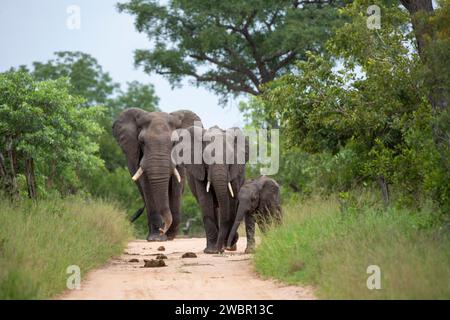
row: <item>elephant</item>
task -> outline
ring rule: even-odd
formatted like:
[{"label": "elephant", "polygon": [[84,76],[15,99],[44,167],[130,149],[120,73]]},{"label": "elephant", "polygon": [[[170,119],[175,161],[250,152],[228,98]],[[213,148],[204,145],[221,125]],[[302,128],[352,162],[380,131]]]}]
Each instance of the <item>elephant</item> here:
[{"label": "elephant", "polygon": [[[223,252],[227,243],[228,235],[236,215],[237,203],[236,196],[245,180],[245,162],[248,158],[248,141],[239,128],[232,128],[225,131],[216,126],[206,130],[202,128],[193,126],[188,129],[191,145],[200,145],[201,158],[195,162],[194,147],[190,151],[191,157],[188,162],[182,162],[187,174],[189,186],[201,209],[206,236],[206,246],[204,253],[210,254]],[[234,238],[230,241],[227,250],[235,250],[239,234],[235,233]],[[240,162],[237,155],[243,155]],[[226,158],[234,154],[231,160]],[[223,151],[219,155],[218,148]]]},{"label": "elephant", "polygon": [[[191,127],[195,124],[202,127],[200,118],[190,110],[180,110],[172,113],[160,112],[148,112],[138,108],[130,108],[123,111],[113,125],[113,134],[126,157],[129,171],[138,188],[141,195],[147,212],[149,233],[146,241],[164,241],[174,239],[178,231],[179,225],[181,219],[180,214],[181,200],[185,177],[185,171],[183,167],[177,166],[173,163],[171,158],[172,144],[171,137],[173,132],[178,129]],[[140,209],[133,216],[134,221],[144,210]]]},{"label": "elephant", "polygon": [[238,195],[238,205],[236,218],[229,236],[232,239],[245,215],[245,221],[247,241],[246,253],[250,253],[254,251],[255,241],[254,237],[255,229],[255,221],[258,225],[262,232],[266,232],[268,223],[273,222],[280,224],[282,216],[280,200],[280,189],[278,184],[275,180],[266,176],[262,176],[256,179],[247,180],[241,188]]}]

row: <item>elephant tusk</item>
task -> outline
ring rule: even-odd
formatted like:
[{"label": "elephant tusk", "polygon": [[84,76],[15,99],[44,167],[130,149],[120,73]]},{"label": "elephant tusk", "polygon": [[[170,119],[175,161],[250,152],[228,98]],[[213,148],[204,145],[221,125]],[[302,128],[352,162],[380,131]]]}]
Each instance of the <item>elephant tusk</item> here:
[{"label": "elephant tusk", "polygon": [[230,181],[228,184],[228,188],[232,198],[234,198],[234,194]]},{"label": "elephant tusk", "polygon": [[133,181],[137,181],[143,173],[143,170],[140,166],[139,168],[132,178]]},{"label": "elephant tusk", "polygon": [[206,192],[209,192],[211,183],[209,182],[211,181],[208,181],[206,187]]},{"label": "elephant tusk", "polygon": [[178,183],[181,183],[181,177],[177,169],[175,167],[173,171],[173,172],[177,179]]}]

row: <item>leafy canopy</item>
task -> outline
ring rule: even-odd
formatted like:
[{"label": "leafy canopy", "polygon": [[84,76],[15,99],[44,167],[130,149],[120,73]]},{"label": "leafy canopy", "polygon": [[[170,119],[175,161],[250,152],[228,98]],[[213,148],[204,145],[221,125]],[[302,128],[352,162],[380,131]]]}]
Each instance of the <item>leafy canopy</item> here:
[{"label": "leafy canopy", "polygon": [[[317,164],[337,177],[342,176],[343,180],[329,180],[339,191],[347,190],[357,183],[374,181],[381,177],[390,185],[397,187],[406,198],[418,201],[422,198],[434,198],[445,211],[450,209],[450,177],[441,163],[439,154],[433,141],[432,129],[435,115],[428,99],[429,85],[426,81],[424,66],[416,51],[413,31],[409,27],[410,18],[408,12],[395,5],[385,5],[383,1],[357,0],[341,11],[350,21],[337,30],[335,36],[327,42],[325,54],[307,53],[307,60],[298,62],[293,71],[266,85],[264,93],[245,106],[248,117],[257,125],[261,125],[268,115],[278,120],[282,131],[283,143],[287,148],[286,153],[301,154],[301,151],[317,155],[327,162],[325,154],[331,156],[329,168]],[[382,29],[369,30],[366,26],[366,9],[371,4],[378,4],[382,9]],[[440,32],[440,46],[436,47],[435,57],[442,57],[444,45],[449,38],[448,33]],[[441,9],[436,11],[434,28],[445,24],[440,10],[448,12],[448,0]],[[450,74],[448,59],[446,66],[442,61],[438,62],[444,75]],[[279,174],[295,175],[297,173],[283,172]],[[289,176],[285,181],[293,181]]]},{"label": "leafy canopy", "polygon": [[151,0],[133,0],[118,5],[119,10],[136,16],[135,24],[138,31],[147,34],[152,43],[152,49],[140,49],[135,51],[135,64],[143,67],[147,73],[155,72],[166,76],[173,85],[178,85],[184,77],[189,77],[195,84],[204,86],[225,97],[230,93],[236,94],[246,93],[257,95],[261,93],[261,85],[288,71],[294,61],[305,57],[304,53],[308,50],[317,52],[321,50],[324,43],[331,35],[333,27],[342,21],[337,19],[337,9],[344,1],[238,0],[223,1],[219,0],[206,1],[200,0],[172,0],[164,4]]}]

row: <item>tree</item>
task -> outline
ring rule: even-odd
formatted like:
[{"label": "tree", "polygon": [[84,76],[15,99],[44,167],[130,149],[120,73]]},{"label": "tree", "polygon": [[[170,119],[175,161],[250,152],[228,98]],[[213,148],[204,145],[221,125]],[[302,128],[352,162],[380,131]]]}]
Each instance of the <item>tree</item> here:
[{"label": "tree", "polygon": [[146,33],[155,45],[149,50],[142,49],[135,51],[135,64],[143,67],[147,73],[154,72],[166,76],[173,85],[178,85],[183,77],[189,77],[198,85],[202,85],[221,95],[226,101],[226,96],[231,93],[235,95],[246,93],[253,95],[260,95],[262,89],[262,85],[271,81],[281,74],[287,72],[294,61],[304,58],[307,50],[319,52],[332,33],[332,28],[342,22],[337,18],[337,9],[345,1],[322,0],[318,1],[254,0],[205,1],[201,0],[173,0],[162,6],[153,0],[132,0],[118,5],[120,11],[129,13],[136,16],[135,24],[138,31]]},{"label": "tree", "polygon": [[450,0],[438,1],[440,9],[436,14],[432,0],[400,0],[401,4],[408,10],[417,45],[417,50],[423,64],[425,71],[425,79],[429,88],[429,93],[428,98],[432,107],[435,120],[433,124],[433,133],[434,141],[440,154],[442,163],[450,173],[450,110],[449,106],[450,98],[450,69],[448,66],[450,58],[450,38],[448,31],[450,24]]},{"label": "tree", "polygon": [[149,112],[160,111],[160,110],[157,106],[159,102],[159,98],[155,94],[154,86],[150,84],[143,84],[137,81],[134,81],[127,83],[127,90],[124,92],[121,91],[116,98],[112,101],[113,107],[113,112],[112,116],[115,118],[118,114],[120,112],[126,108],[139,108]]},{"label": "tree", "polygon": [[63,51],[61,52],[55,52],[56,59],[50,60],[46,62],[34,62],[33,67],[32,74],[35,79],[40,81],[49,80],[55,80],[64,77],[68,78],[70,85],[69,89],[71,94],[84,97],[86,105],[94,105],[101,104],[107,106],[112,95],[120,88],[119,84],[113,82],[109,74],[103,70],[95,58],[88,54],[76,51]]},{"label": "tree", "polygon": [[[97,121],[103,109],[97,107],[83,108],[84,100],[80,97],[69,95],[69,82],[64,78],[58,80],[38,81],[24,71],[0,73],[0,138],[0,157],[2,161],[2,174],[12,197],[17,199],[18,193],[16,182],[18,174],[24,173],[26,179],[29,198],[37,198],[37,180],[44,181],[48,184],[60,186],[60,191],[69,194],[76,185],[77,176],[80,171],[88,171],[94,168],[103,166],[103,162],[97,156],[98,146],[93,139],[102,131]],[[4,157],[4,150],[8,156]]]}]

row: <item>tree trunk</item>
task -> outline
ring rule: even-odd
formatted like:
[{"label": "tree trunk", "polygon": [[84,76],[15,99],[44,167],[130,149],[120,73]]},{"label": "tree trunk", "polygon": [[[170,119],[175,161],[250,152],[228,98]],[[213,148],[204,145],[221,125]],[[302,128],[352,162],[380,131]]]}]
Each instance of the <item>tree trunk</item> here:
[{"label": "tree trunk", "polygon": [[29,198],[34,199],[36,199],[37,195],[36,188],[35,176],[34,169],[34,163],[33,158],[30,157],[25,160],[25,172],[28,190],[28,194]]},{"label": "tree trunk", "polygon": [[432,61],[428,58],[428,54],[427,50],[430,44],[435,41],[435,33],[433,28],[425,18],[432,16],[434,11],[433,7],[432,0],[400,0],[401,4],[407,9],[411,17],[411,21],[417,44],[418,52],[423,64],[428,70],[427,82],[430,86],[430,90],[428,99],[432,108],[435,121],[432,128],[433,132],[433,139],[442,161],[444,168],[450,172],[450,134],[445,126],[440,123],[441,117],[448,113],[449,99],[448,95],[442,85],[438,75],[442,70],[437,70]]},{"label": "tree trunk", "polygon": [[14,147],[14,142],[12,138],[13,137],[8,137],[6,143],[8,158],[10,166],[10,182],[9,180],[10,186],[10,196],[12,200],[18,200],[19,196],[16,177],[16,153]]},{"label": "tree trunk", "polygon": [[390,198],[388,185],[385,180],[384,176],[379,176],[378,178],[378,182],[380,186],[383,200],[385,208],[386,208],[389,206],[390,202]]},{"label": "tree trunk", "polygon": [[5,159],[1,151],[0,152],[0,184],[1,182],[0,188],[4,189],[6,192],[9,188],[9,177],[8,179],[5,163]]}]

